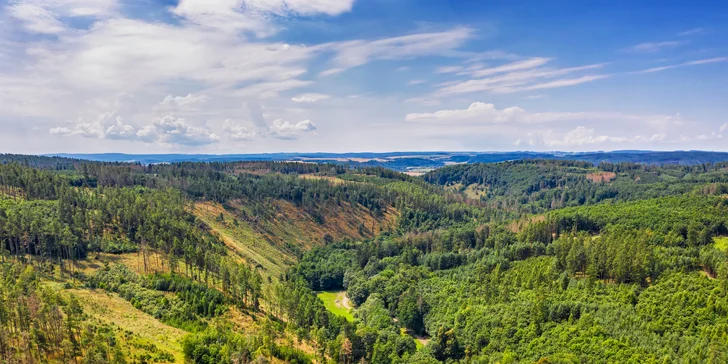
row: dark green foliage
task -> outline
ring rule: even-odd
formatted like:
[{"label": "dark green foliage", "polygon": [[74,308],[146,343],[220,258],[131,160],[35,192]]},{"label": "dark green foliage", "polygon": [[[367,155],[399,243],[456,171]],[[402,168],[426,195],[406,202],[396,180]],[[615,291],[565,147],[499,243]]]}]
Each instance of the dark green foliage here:
[{"label": "dark green foliage", "polygon": [[[714,238],[728,236],[728,175],[724,163],[687,166],[657,166],[559,161],[521,161],[489,165],[452,166],[429,174],[423,180],[379,168],[348,169],[341,166],[300,163],[181,163],[149,166],[113,163],[74,163],[55,172],[14,164],[0,165],[0,239],[4,259],[45,269],[68,258],[77,259],[96,252],[138,251],[145,264],[154,264],[147,253],[159,252],[173,273],[139,276],[120,266],[106,267],[84,281],[88,286],[117,292],[136,307],[172,325],[191,331],[183,346],[187,361],[198,363],[234,363],[274,358],[303,364],[313,359],[276,341],[284,329],[312,345],[318,362],[421,363],[508,363],[725,362],[728,349],[728,257],[714,246]],[[337,242],[331,235],[320,237],[326,245],[301,254],[299,263],[276,282],[270,280],[266,289],[256,270],[228,259],[224,244],[190,213],[191,200],[217,201],[230,208],[236,203],[246,204],[245,221],[276,218],[271,201],[289,201],[320,224],[327,224],[327,209],[344,204],[367,209],[375,217],[397,211],[400,217],[388,232],[362,242]],[[219,318],[233,304],[244,310],[257,309],[265,299],[265,332],[242,336]],[[345,289],[356,309],[354,323],[328,312],[315,291]],[[38,293],[38,288],[2,289],[6,309],[0,307],[0,318],[20,317],[24,306],[12,300]],[[114,347],[109,343],[90,346],[80,355],[93,362],[113,359]],[[36,353],[50,352],[40,331],[25,323]],[[474,183],[485,193],[476,202],[459,191]],[[298,173],[339,177],[338,183],[297,177]],[[415,337],[430,343],[417,350]],[[91,333],[111,340],[102,328]],[[2,287],[27,287],[10,281]],[[358,225],[363,236],[371,227]],[[21,281],[22,274],[5,275]],[[185,272],[177,272],[183,259]]]},{"label": "dark green foliage", "polygon": [[[170,325],[189,331],[196,332],[207,328],[206,318],[216,317],[227,311],[227,300],[223,293],[178,275],[164,274],[157,274],[146,277],[141,277],[130,271],[125,265],[115,265],[100,270],[93,276],[88,278],[87,284],[92,288],[99,288],[118,293],[135,307]],[[174,296],[167,295],[163,292],[174,292]]]},{"label": "dark green foliage", "polygon": [[[203,332],[186,336],[182,343],[183,351],[187,361],[197,364],[222,364],[267,362],[266,357],[273,357],[294,364],[306,364],[311,363],[310,358],[299,350],[274,343],[273,338],[261,335],[257,336],[243,336],[233,332],[233,328],[225,325],[211,327],[211,328]],[[257,361],[262,359],[266,361]]]},{"label": "dark green foliage", "polygon": [[48,358],[53,358],[59,362],[74,362],[80,357],[84,357],[84,362],[103,363],[125,363],[126,352],[119,346],[115,331],[112,327],[91,322],[83,311],[81,304],[75,296],[61,293],[41,285],[40,278],[44,274],[32,266],[13,263],[0,263],[0,361],[4,363],[32,363],[47,362]]},{"label": "dark green foliage", "polygon": [[[609,163],[602,163],[597,166],[587,162],[539,160],[520,160],[494,164],[472,164],[451,166],[436,170],[424,176],[427,181],[439,185],[450,186],[458,184],[464,189],[473,184],[486,188],[486,195],[480,198],[489,205],[509,210],[528,213],[537,213],[556,208],[594,204],[609,200],[624,201],[683,194],[709,183],[728,183],[728,174],[725,173],[726,162],[688,166],[667,165],[660,166],[626,163],[613,164]],[[598,176],[608,176],[604,180]]]}]

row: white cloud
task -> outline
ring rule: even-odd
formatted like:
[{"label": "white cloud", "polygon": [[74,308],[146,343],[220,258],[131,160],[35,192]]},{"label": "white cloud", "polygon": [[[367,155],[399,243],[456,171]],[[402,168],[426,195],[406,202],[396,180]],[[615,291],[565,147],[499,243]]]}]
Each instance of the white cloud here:
[{"label": "white cloud", "polygon": [[436,73],[442,73],[440,74],[449,73],[455,73],[460,72],[464,70],[464,67],[460,66],[444,66],[436,69]]},{"label": "white cloud", "polygon": [[177,118],[172,115],[168,115],[163,117],[154,119],[151,126],[148,126],[140,130],[137,135],[141,140],[149,142],[158,142],[173,145],[196,146],[206,145],[218,142],[220,138],[208,129],[203,127],[192,126],[187,123],[185,119]]},{"label": "white cloud", "polygon": [[123,118],[120,116],[116,118],[116,123],[108,127],[105,132],[105,137],[108,139],[112,139],[127,140],[132,139],[136,136],[137,130],[131,125],[125,124]]},{"label": "white cloud", "polygon": [[334,16],[350,11],[354,0],[180,0],[177,6],[171,9],[173,13],[195,24],[205,27],[227,32],[250,31],[262,36],[270,35],[279,29],[266,19],[271,14],[279,16],[294,15],[311,15],[324,14]]},{"label": "white cloud", "polygon": [[626,49],[627,51],[638,52],[657,52],[661,50],[667,48],[673,48],[681,45],[685,42],[675,41],[665,41],[661,42],[651,42],[641,43],[630,47]]},{"label": "white cloud", "polygon": [[562,139],[553,139],[548,137],[544,137],[544,143],[549,146],[553,146],[557,147],[564,146],[580,146],[590,144],[598,144],[606,142],[623,142],[628,141],[628,138],[618,137],[612,137],[604,135],[599,136],[595,136],[594,129],[590,129],[583,126],[578,126],[577,128],[565,134]]},{"label": "white cloud", "polygon": [[84,123],[81,119],[73,128],[63,127],[50,128],[50,135],[70,137],[75,136],[98,139],[123,140],[140,141],[148,143],[164,143],[170,145],[196,146],[212,144],[218,141],[219,137],[206,128],[189,125],[185,120],[169,115],[154,119],[151,125],[145,126],[139,130],[130,124],[126,124],[121,116],[115,116],[115,112],[108,112],[101,114],[93,123]]},{"label": "white cloud", "polygon": [[655,134],[649,137],[645,137],[640,135],[632,137],[622,137],[603,135],[596,135],[595,130],[582,126],[578,127],[564,134],[562,138],[555,138],[552,131],[545,133],[543,139],[544,144],[550,147],[576,147],[595,144],[614,143],[618,143],[653,142],[665,140],[666,134]]},{"label": "white cloud", "polygon": [[722,125],[719,129],[719,133],[722,134],[727,131],[728,131],[728,123],[726,123]]},{"label": "white cloud", "polygon": [[317,128],[315,124],[309,120],[305,120],[294,123],[280,119],[276,119],[270,127],[270,135],[276,138],[283,139],[295,139],[307,132],[315,131]]},{"label": "white cloud", "polygon": [[473,33],[472,29],[460,27],[441,32],[423,33],[369,41],[358,40],[326,44],[325,48],[331,49],[336,53],[332,61],[337,65],[335,69],[356,67],[376,60],[386,60],[409,59],[422,56],[436,55],[440,56],[448,54],[472,37]]},{"label": "white cloud", "polygon": [[545,95],[540,95],[541,94],[537,95],[530,95],[525,97],[525,99],[538,99],[546,97]]},{"label": "white cloud", "polygon": [[518,107],[512,107],[501,110],[497,110],[493,104],[488,104],[480,102],[473,102],[467,109],[443,110],[437,111],[433,113],[416,113],[408,114],[405,119],[411,121],[434,119],[463,120],[476,118],[480,121],[487,122],[503,122],[514,121],[526,111]]},{"label": "white cloud", "polygon": [[549,62],[552,59],[539,57],[521,61],[520,61],[500,66],[492,68],[487,68],[474,71],[472,75],[476,77],[482,77],[502,73],[535,68],[543,65]]},{"label": "white cloud", "polygon": [[540,124],[545,123],[583,121],[602,121],[611,123],[624,122],[634,123],[636,122],[651,128],[662,129],[676,125],[680,120],[679,116],[651,115],[627,114],[616,112],[545,112],[531,113],[517,106],[510,107],[502,109],[498,109],[492,104],[480,102],[474,102],[466,109],[460,109],[442,110],[430,113],[411,113],[405,116],[405,121],[440,122],[445,122],[452,126],[462,122],[494,124],[503,123]]},{"label": "white cloud", "polygon": [[274,13],[278,15],[284,15],[291,13],[301,15],[307,15],[324,14],[334,16],[351,11],[354,0],[245,0],[245,6],[249,9]]},{"label": "white cloud", "polygon": [[[123,119],[120,117],[114,118],[116,112],[104,112],[93,122],[89,123],[83,122],[83,120],[79,119],[77,124],[72,128],[63,127],[51,128],[50,133],[51,135],[64,136],[78,136],[86,138],[102,138],[106,137],[106,131],[113,126],[123,126]],[[111,132],[117,132],[118,128],[114,128]]]},{"label": "white cloud", "polygon": [[682,67],[700,65],[716,63],[724,62],[728,61],[728,57],[717,57],[715,58],[705,59],[686,62],[678,64],[658,67],[656,67],[640,71],[632,72],[632,74],[652,73]]},{"label": "white cloud", "polygon": [[159,105],[170,106],[174,105],[179,106],[183,106],[206,102],[210,98],[204,95],[197,95],[189,94],[185,97],[168,95]]},{"label": "white cloud", "polygon": [[68,26],[62,22],[62,18],[79,17],[100,17],[108,15],[118,6],[115,0],[9,0],[8,10],[10,15],[21,22],[26,30],[30,32],[44,34],[59,34],[68,30]]},{"label": "white cloud", "polygon": [[316,93],[305,93],[307,94],[302,94],[294,97],[291,99],[293,102],[300,103],[314,103],[319,101],[328,99],[332,96],[329,95]]},{"label": "white cloud", "polygon": [[496,89],[496,91],[503,93],[517,92],[521,91],[534,90],[546,89],[564,87],[577,85],[594,81],[604,79],[610,77],[610,75],[588,75],[580,77],[569,79],[563,79],[550,82],[542,83],[521,87],[505,87],[500,89]]},{"label": "white cloud", "polygon": [[707,30],[704,28],[693,28],[695,29],[691,29],[678,33],[679,36],[689,36],[702,34],[706,33]]},{"label": "white cloud", "polygon": [[424,80],[412,80],[408,82],[408,85],[414,85],[421,84],[427,82]]},{"label": "white cloud", "polygon": [[224,131],[227,132],[229,137],[234,140],[239,141],[251,141],[256,139],[261,135],[252,128],[239,124],[234,123],[233,121],[228,119],[224,124]]},{"label": "white cloud", "polygon": [[545,68],[539,68],[531,70],[510,72],[502,71],[524,67],[532,67],[546,59],[544,58],[532,59],[530,64],[522,63],[514,64],[488,69],[491,74],[497,69],[499,73],[505,73],[491,77],[444,84],[437,94],[443,95],[487,91],[504,93],[560,87],[571,86],[608,77],[608,75],[588,75],[573,79],[559,79],[555,81],[538,83],[539,81],[573,73],[602,68],[606,64],[596,64],[557,69]]},{"label": "white cloud", "polygon": [[346,70],[343,68],[332,68],[327,70],[326,70],[319,73],[319,76],[325,77],[337,74],[342,72]]},{"label": "white cloud", "polygon": [[9,10],[11,15],[22,22],[25,29],[31,32],[45,34],[57,34],[62,32],[66,29],[63,23],[49,10],[40,6],[33,4],[22,3],[10,6]]}]

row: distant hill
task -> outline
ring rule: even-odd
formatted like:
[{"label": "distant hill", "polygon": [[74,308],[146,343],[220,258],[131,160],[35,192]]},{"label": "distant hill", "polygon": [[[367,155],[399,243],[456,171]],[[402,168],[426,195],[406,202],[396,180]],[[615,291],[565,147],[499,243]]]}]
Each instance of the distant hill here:
[{"label": "distant hill", "polygon": [[107,162],[136,162],[144,164],[153,164],[183,162],[219,162],[242,161],[298,161],[302,162],[346,164],[355,167],[383,167],[404,172],[421,172],[453,164],[492,163],[515,160],[534,159],[575,160],[597,164],[603,162],[617,163],[622,162],[629,162],[647,164],[671,164],[690,165],[728,161],[728,152],[692,151],[630,151],[594,152],[459,152],[402,152],[380,153],[281,153],[259,154],[226,154],[222,155],[200,154],[127,154],[117,153],[95,154],[53,154],[48,156]]}]

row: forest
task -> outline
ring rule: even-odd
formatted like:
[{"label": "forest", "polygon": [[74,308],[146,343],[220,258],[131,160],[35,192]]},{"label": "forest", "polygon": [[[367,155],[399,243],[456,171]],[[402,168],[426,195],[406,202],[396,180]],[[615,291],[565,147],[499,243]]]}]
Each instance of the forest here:
[{"label": "forest", "polygon": [[[273,161],[185,162],[158,164],[91,162],[68,158],[0,155],[0,361],[11,363],[553,363],[726,363],[728,354],[728,162],[665,165],[539,159],[446,166],[417,178],[381,167]],[[342,315],[322,301],[322,291],[338,298],[332,304],[352,314]]]}]

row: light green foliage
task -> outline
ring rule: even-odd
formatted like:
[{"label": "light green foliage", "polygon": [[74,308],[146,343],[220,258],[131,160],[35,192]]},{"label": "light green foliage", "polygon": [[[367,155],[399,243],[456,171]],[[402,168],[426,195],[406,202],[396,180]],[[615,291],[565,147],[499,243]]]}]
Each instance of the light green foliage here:
[{"label": "light green foliage", "polygon": [[722,237],[714,237],[713,239],[715,248],[720,250],[724,252],[728,252],[728,237],[724,236],[720,236]]},{"label": "light green foliage", "polygon": [[343,317],[349,321],[353,323],[354,317],[350,309],[346,307],[346,303],[344,301],[349,299],[345,297],[346,291],[331,291],[329,292],[319,292],[317,295],[323,302],[326,309],[335,315]]}]

